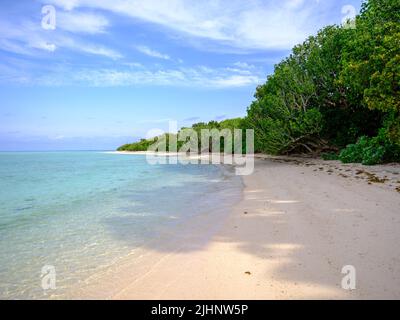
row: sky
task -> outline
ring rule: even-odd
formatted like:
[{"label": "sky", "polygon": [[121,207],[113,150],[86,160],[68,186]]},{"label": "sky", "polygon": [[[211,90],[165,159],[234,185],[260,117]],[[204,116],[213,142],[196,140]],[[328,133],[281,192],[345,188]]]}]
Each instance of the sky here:
[{"label": "sky", "polygon": [[225,119],[244,116],[254,97],[255,88],[266,81],[267,76],[273,72],[274,65],[291,53],[291,48],[327,25],[341,23],[345,17],[351,16],[360,10],[361,0],[163,0],[1,0],[0,5],[0,151],[15,150],[114,150],[117,146],[145,137],[151,129],[168,130],[169,120],[177,121],[179,127],[188,126],[196,122]]}]

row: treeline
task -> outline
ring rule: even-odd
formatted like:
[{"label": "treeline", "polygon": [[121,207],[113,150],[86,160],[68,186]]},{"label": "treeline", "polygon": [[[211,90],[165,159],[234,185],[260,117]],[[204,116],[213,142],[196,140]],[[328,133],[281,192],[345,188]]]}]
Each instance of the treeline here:
[{"label": "treeline", "polygon": [[[274,73],[268,77],[266,83],[256,88],[255,99],[247,110],[247,116],[243,119],[233,119],[231,123],[239,128],[255,129],[255,151],[270,154],[293,154],[304,153],[323,154],[326,159],[339,159],[345,162],[361,162],[365,164],[375,164],[400,160],[400,0],[369,0],[363,4],[360,14],[345,26],[328,26],[293,49],[291,55],[275,66]],[[146,146],[149,141],[144,140],[136,144],[121,147],[120,150],[132,150]],[[223,123],[211,122],[207,124],[196,124],[192,127],[212,126],[221,127]]]},{"label": "treeline", "polygon": [[[165,146],[166,151],[170,151],[169,148],[169,141],[173,136],[177,141],[177,150],[181,150],[183,145],[190,141],[190,137],[189,136],[182,140],[176,138],[180,133],[184,133],[185,129],[192,129],[196,133],[198,140],[198,145],[195,147],[200,151],[212,151],[212,136],[210,139],[207,150],[201,150],[202,146],[201,144],[202,130],[204,129],[211,130],[215,129],[220,131],[225,130],[229,130],[231,137],[234,137],[234,129],[242,129],[245,127],[245,123],[243,119],[239,118],[229,119],[218,122],[219,121],[201,122],[194,124],[190,127],[185,127],[181,128],[178,134],[167,133],[167,134],[161,137],[156,137],[149,139],[143,139],[138,142],[130,144],[126,144],[118,148],[118,151],[147,151],[149,147],[160,141],[160,139],[165,139],[166,147]],[[221,151],[224,150],[225,144],[225,140],[222,136],[218,136],[219,142],[219,148]],[[242,148],[245,149],[245,133],[243,133],[242,138]],[[232,151],[234,147],[233,140],[232,141]]]}]

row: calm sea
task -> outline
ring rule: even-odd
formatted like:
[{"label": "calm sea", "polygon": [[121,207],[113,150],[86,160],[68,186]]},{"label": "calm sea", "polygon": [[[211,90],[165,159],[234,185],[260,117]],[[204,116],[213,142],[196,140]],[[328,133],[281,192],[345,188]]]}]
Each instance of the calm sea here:
[{"label": "calm sea", "polygon": [[[53,296],[62,297],[70,288],[78,286],[88,278],[116,264],[122,259],[158,236],[165,229],[202,214],[209,213],[225,205],[241,192],[241,180],[224,167],[211,165],[148,165],[145,156],[116,154],[101,152],[1,152],[0,157],[0,299],[47,298]],[[47,265],[55,267],[57,289],[50,293],[42,289],[42,268]]]}]

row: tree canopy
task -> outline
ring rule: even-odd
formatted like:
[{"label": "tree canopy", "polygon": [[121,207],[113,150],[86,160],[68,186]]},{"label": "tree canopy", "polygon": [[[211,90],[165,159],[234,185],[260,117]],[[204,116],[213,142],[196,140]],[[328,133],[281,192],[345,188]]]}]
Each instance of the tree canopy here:
[{"label": "tree canopy", "polygon": [[[274,73],[267,78],[267,82],[257,88],[254,101],[248,109],[246,125],[256,131],[256,147],[258,151],[276,154],[286,154],[296,152],[318,152],[345,148],[348,144],[351,149],[365,154],[360,160],[366,163],[376,163],[384,161],[399,160],[400,134],[400,2],[396,0],[369,0],[363,4],[361,12],[355,19],[355,28],[344,26],[328,26],[293,49],[291,55],[275,66]],[[352,148],[361,139],[362,148]]]}]

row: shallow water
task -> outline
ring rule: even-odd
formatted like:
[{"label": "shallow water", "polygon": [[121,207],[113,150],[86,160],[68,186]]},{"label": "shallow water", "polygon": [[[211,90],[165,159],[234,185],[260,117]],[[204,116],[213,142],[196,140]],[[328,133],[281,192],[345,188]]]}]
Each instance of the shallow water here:
[{"label": "shallow water", "polygon": [[[161,232],[191,218],[223,207],[241,192],[241,180],[223,167],[211,165],[149,165],[143,155],[126,155],[98,152],[19,152],[15,153],[0,153],[0,299],[46,298],[50,295],[62,296],[88,278],[113,266],[149,241],[157,238]],[[56,288],[55,292],[43,291],[41,284],[42,267],[46,265],[54,266],[56,273]]]}]

